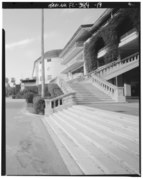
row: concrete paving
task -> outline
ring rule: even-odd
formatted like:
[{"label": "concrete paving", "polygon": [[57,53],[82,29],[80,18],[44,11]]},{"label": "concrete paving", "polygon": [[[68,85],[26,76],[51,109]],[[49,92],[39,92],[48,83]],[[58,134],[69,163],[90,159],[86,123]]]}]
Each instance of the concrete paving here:
[{"label": "concrete paving", "polygon": [[9,175],[69,175],[69,172],[53,141],[50,136],[45,127],[40,119],[40,116],[33,115],[27,112],[25,108],[25,101],[23,100],[7,99],[6,102],[6,174]]}]

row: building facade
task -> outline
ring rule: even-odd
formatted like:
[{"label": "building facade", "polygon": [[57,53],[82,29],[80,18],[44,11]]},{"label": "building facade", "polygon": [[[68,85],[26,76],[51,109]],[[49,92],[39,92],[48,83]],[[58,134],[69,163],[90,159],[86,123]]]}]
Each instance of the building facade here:
[{"label": "building facade", "polygon": [[[61,57],[60,59],[59,55],[61,51],[62,50],[53,50],[51,51],[47,51],[44,55],[45,71],[45,82],[46,84],[50,82],[51,80],[59,75],[60,75],[61,71],[63,67],[63,65],[61,63]],[[41,57],[39,57],[34,63],[33,71],[32,75],[35,79],[36,77],[36,85],[40,85],[42,82],[42,66]]]},{"label": "building facade", "polygon": [[[115,85],[119,87],[124,87],[124,96],[139,96],[139,76],[140,72],[139,63],[139,54],[140,46],[139,48],[140,20],[140,13],[138,8],[131,8],[121,9],[115,8],[117,9],[110,9],[105,12],[93,26],[89,31],[93,34],[85,44],[84,49],[84,57],[86,68],[88,73],[95,70],[103,68],[101,77]],[[113,63],[117,63],[116,67],[111,70],[111,66],[114,66]],[[108,70],[110,66],[110,73],[106,72],[105,74],[105,69]]]},{"label": "building facade", "polygon": [[[85,76],[91,73],[98,76],[101,80],[105,80],[118,87],[124,88],[124,96],[128,97],[139,96],[140,92],[140,67],[139,63],[140,41],[140,13],[138,8],[114,8],[112,9],[108,9],[98,18],[94,24],[82,25],[80,26],[62,50],[55,50],[46,52],[44,56],[45,60],[45,79],[46,83],[48,83],[57,76],[63,75],[67,81],[72,80],[81,76]],[[34,62],[33,77],[36,77],[36,85],[41,84],[42,73],[41,68],[41,58],[39,58]]]},{"label": "building facade", "polygon": [[93,25],[82,25],[77,31],[63,50],[60,55],[62,59],[62,63],[65,67],[62,73],[66,73],[68,75],[68,79],[70,80],[84,74],[92,73],[96,74],[105,80],[119,87],[124,87],[124,94],[126,97],[135,96],[139,96],[139,76],[140,72],[139,61],[139,52],[140,48],[139,45],[140,23],[140,13],[138,8],[116,8],[112,9],[107,9]]},{"label": "building facade", "polygon": [[90,24],[86,25],[81,25],[71,38],[67,44],[65,46],[60,55],[60,56],[62,59],[61,63],[65,66],[64,67],[61,73],[66,75],[68,81],[69,80],[73,79],[81,75],[87,74],[86,73],[86,72],[84,60],[84,42],[88,39],[89,35],[88,31],[92,26],[94,24]]}]

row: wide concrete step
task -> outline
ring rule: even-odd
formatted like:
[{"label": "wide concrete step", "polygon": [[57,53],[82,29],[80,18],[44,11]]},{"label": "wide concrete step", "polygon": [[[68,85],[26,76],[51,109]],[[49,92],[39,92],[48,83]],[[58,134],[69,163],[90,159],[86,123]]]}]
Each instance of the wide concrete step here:
[{"label": "wide concrete step", "polygon": [[114,102],[109,98],[101,98],[103,99],[95,98],[96,97],[91,98],[85,97],[87,98],[81,97],[80,98],[76,98],[76,101],[89,102],[91,102],[104,101],[102,102],[107,101],[111,101]]},{"label": "wide concrete step", "polygon": [[96,125],[96,123],[100,124],[102,126],[106,126],[112,129],[115,127],[116,128],[116,132],[118,131],[122,133],[123,131],[123,133],[128,135],[128,137],[133,136],[134,139],[136,136],[137,141],[139,138],[138,125],[131,123],[127,125],[127,124],[123,122],[122,124],[118,121],[116,119],[116,122],[114,117],[114,120],[110,120],[110,115],[107,114],[106,117],[96,113],[97,112],[90,112],[81,108],[82,109],[79,109],[74,107],[72,108],[67,109],[69,110],[65,110],[62,112],[69,113],[69,112],[76,115],[83,115],[81,116],[85,115],[83,116],[91,122],[91,123]]},{"label": "wide concrete step", "polygon": [[[119,149],[119,145],[116,145],[110,141],[111,142],[107,142],[108,140],[108,138],[107,137],[107,141],[103,141],[102,138],[100,141],[100,137],[96,137],[96,140],[94,136],[95,135],[90,135],[88,134],[92,132],[90,130],[89,128],[88,133],[85,129],[82,131],[82,136],[83,134],[84,138],[86,138],[91,141],[91,139],[93,143],[99,147],[102,152],[102,156],[103,155],[105,151],[106,155],[108,152],[108,156],[110,156],[114,161],[115,159],[115,162],[119,164],[121,161],[122,159],[124,162],[124,159],[128,160],[128,165],[126,165],[122,167],[124,168],[125,166],[128,167],[129,171],[131,169],[132,171],[135,167],[139,167],[135,165],[137,164],[136,163],[139,158],[139,157],[136,153],[132,152],[128,153],[128,151],[124,149],[126,148],[122,146],[121,148],[121,145]],[[76,131],[81,131],[81,127],[79,123],[79,125],[77,128],[77,124],[75,125],[72,123],[71,125],[71,119],[69,120],[67,120],[67,117],[65,122],[69,122],[70,125],[76,127]],[[115,151],[115,147],[116,147],[118,146],[118,147]],[[61,119],[63,119],[62,117],[61,115]],[[120,158],[117,157],[120,156]],[[109,163],[109,160],[108,161]],[[134,166],[131,166],[132,165]]]},{"label": "wide concrete step", "polygon": [[110,99],[110,97],[109,96],[105,96],[101,95],[103,96],[97,95],[97,93],[93,94],[82,93],[81,91],[81,93],[76,95],[77,98],[99,98],[106,99]]},{"label": "wide concrete step", "polygon": [[78,105],[74,105],[73,108],[74,108],[82,110],[87,110],[85,111],[92,113],[90,112],[95,113],[97,114],[95,115],[100,114],[98,115],[102,116],[100,115],[108,117],[107,116],[111,117],[110,118],[110,119],[114,119],[115,122],[115,119],[121,122],[134,123],[135,126],[135,124],[138,125],[137,119],[138,121],[138,116],[136,116],[125,114],[114,112],[109,111],[101,109],[94,108],[86,106]]},{"label": "wide concrete step", "polygon": [[94,160],[94,158],[78,143],[66,129],[66,128],[59,124],[57,118],[56,118],[53,116],[47,120],[49,124],[56,134],[60,139],[65,148],[66,148],[72,157],[73,157],[77,164],[80,168],[84,174],[88,175],[99,174],[104,174],[104,172],[98,165]]},{"label": "wide concrete step", "polygon": [[[96,130],[100,132],[104,132],[108,137],[112,137],[113,139],[118,140],[120,139],[123,145],[126,145],[126,141],[128,143],[130,147],[133,147],[133,149],[137,154],[138,150],[138,139],[134,137],[132,137],[128,135],[125,133],[123,133],[119,131],[115,128],[114,128],[107,126],[99,124],[98,122],[94,123],[86,119],[88,118],[84,116],[86,115],[82,115],[81,117],[81,114],[77,115],[76,114],[72,114],[72,113],[68,111],[68,114],[65,115],[70,115],[74,120],[77,116],[78,117],[78,121],[81,121],[79,122],[86,124],[84,125],[91,127],[89,128],[95,129],[96,127]],[[136,146],[133,145],[136,144]]]},{"label": "wide concrete step", "polygon": [[[83,93],[79,93],[81,94],[77,94],[76,97],[81,98],[79,97],[84,98],[97,98],[98,97],[99,99],[99,96],[98,96],[91,94]],[[103,97],[102,95],[103,100],[104,99],[110,99],[110,97],[106,96]]]},{"label": "wide concrete step", "polygon": [[59,112],[55,113],[49,117],[45,117],[44,121],[46,126],[48,124],[48,131],[51,130],[51,138],[54,134],[54,138],[55,143],[59,143],[57,147],[61,153],[61,155],[64,159],[65,163],[70,169],[72,175],[76,174],[83,175],[89,175],[120,174],[139,174],[139,148],[138,117],[127,115],[106,111],[95,109],[88,107],[76,105],[72,107]]},{"label": "wide concrete step", "polygon": [[[67,132],[74,138],[79,145],[80,145],[86,150],[87,154],[87,155],[92,156],[94,160],[98,165],[99,169],[100,167],[102,172],[106,174],[110,174],[110,173],[114,174],[116,168],[118,167],[119,171],[118,169],[119,172],[124,174],[128,172],[124,169],[124,166],[121,166],[115,157],[108,152],[108,151],[104,149],[96,143],[90,138],[82,132],[80,132],[76,126],[71,125],[71,123],[67,120],[63,120],[63,119],[58,117],[59,120],[58,121],[66,131]],[[109,163],[111,164],[109,167]],[[94,172],[95,174],[95,171]]]},{"label": "wide concrete step", "polygon": [[114,101],[109,98],[104,98],[94,97],[90,96],[92,97],[84,96],[81,97],[80,95],[79,97],[77,96],[76,95],[76,100],[79,101],[84,101],[82,100],[87,101],[94,101],[92,102],[99,101],[108,101],[106,100]]},{"label": "wide concrete step", "polygon": [[55,133],[55,129],[51,126],[53,125],[49,122],[49,118],[47,119],[46,117],[42,119],[43,122],[55,144],[61,156],[69,171],[71,175],[84,175],[84,174],[80,168],[77,164],[76,162],[70,154],[69,152],[64,145],[61,140],[59,136],[58,138],[56,131]]},{"label": "wide concrete step", "polygon": [[105,102],[101,101],[90,102],[80,101],[76,101],[77,106],[78,105],[82,105],[85,106],[83,105],[87,106],[88,106],[88,105],[93,107],[98,104],[104,104],[102,103],[107,104],[111,104],[113,102],[111,101],[103,101]]}]

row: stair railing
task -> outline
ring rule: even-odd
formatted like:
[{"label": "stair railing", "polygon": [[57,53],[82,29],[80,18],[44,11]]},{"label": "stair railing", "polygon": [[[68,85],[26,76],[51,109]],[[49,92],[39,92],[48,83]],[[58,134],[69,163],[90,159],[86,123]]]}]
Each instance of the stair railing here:
[{"label": "stair railing", "polygon": [[131,55],[125,58],[120,60],[120,59],[116,61],[109,63],[108,64],[103,66],[103,67],[98,68],[100,69],[96,69],[96,70],[91,72],[90,74],[92,74],[92,73],[96,75],[97,76],[101,77],[111,72],[115,69],[121,68],[129,63],[138,61],[139,59],[139,54],[138,52],[136,53]]},{"label": "stair railing", "polygon": [[50,115],[55,112],[66,108],[71,106],[75,104],[76,104],[75,97],[76,92],[64,81],[65,80],[59,77],[58,77],[53,80],[52,81],[52,82],[57,83],[58,86],[60,87],[64,94],[54,98],[50,99],[45,99],[46,107],[45,113],[46,115]]},{"label": "stair railing", "polygon": [[75,99],[75,93],[73,92],[66,94],[56,97],[52,99],[45,99],[46,106],[45,115],[51,115],[53,113],[69,107],[75,104],[76,104]]},{"label": "stair railing", "polygon": [[[89,73],[88,74],[88,75],[93,74],[99,77],[103,77],[114,70],[118,70],[116,69],[121,68],[126,65],[132,62],[135,63],[133,62],[139,61],[139,54],[138,52],[136,53],[131,55],[123,59],[120,59],[109,63],[105,65],[100,67],[97,69]],[[84,78],[85,75],[84,75],[82,76],[81,76],[76,79],[73,79],[69,81],[72,82],[76,82],[77,80],[78,78],[78,81],[80,77],[81,79]]]},{"label": "stair railing", "polygon": [[90,74],[88,74],[81,77],[75,80],[78,82],[79,80],[80,82],[83,81],[89,81],[96,87],[105,93],[113,99],[114,101],[119,102],[125,102],[124,89],[124,87],[118,87],[101,78],[92,73]]}]

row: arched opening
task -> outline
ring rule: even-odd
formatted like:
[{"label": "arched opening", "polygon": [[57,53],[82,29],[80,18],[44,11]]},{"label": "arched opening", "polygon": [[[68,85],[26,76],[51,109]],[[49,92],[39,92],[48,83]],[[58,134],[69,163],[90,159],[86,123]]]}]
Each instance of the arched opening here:
[{"label": "arched opening", "polygon": [[104,60],[104,56],[106,53],[107,52],[105,47],[105,43],[102,37],[99,37],[97,41],[96,40],[96,45],[97,59],[97,68],[103,66],[105,64]]}]

